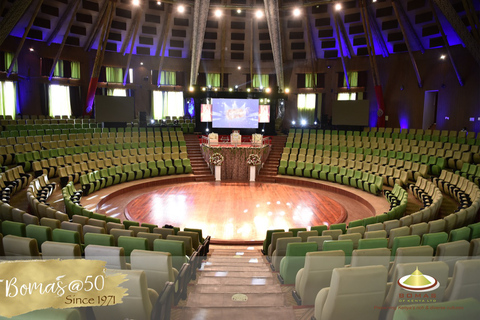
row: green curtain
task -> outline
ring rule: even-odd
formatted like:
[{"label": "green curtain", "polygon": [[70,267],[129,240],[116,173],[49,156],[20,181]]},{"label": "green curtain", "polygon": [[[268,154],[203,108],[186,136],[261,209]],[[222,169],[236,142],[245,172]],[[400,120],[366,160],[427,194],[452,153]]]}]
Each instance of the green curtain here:
[{"label": "green curtain", "polygon": [[74,79],[80,79],[80,62],[74,61],[72,61],[71,64],[71,78]]},{"label": "green curtain", "polygon": [[115,89],[108,88],[107,91],[107,96],[118,96],[125,97],[127,96],[127,92],[126,89],[115,88]]},{"label": "green curtain", "polygon": [[70,91],[68,86],[58,85],[54,85],[50,84],[48,88],[48,101],[49,113],[50,117],[54,118],[56,116],[70,116],[71,114]]},{"label": "green curtain", "polygon": [[[348,79],[349,81],[350,87],[357,87],[358,85],[358,72],[347,72]],[[343,86],[346,87],[347,87],[346,79],[344,77]]]},{"label": "green curtain", "polygon": [[123,83],[123,70],[122,68],[106,67],[106,81],[109,83]]},{"label": "green curtain", "polygon": [[305,74],[305,88],[312,88],[316,87],[317,81],[317,75],[315,74]]},{"label": "green curtain", "polygon": [[269,86],[269,75],[267,74],[255,74],[254,76],[253,74],[252,84],[253,88],[258,88],[263,87],[265,88]]},{"label": "green curtain", "polygon": [[0,115],[5,116],[11,116],[15,120],[16,110],[16,83],[12,81],[2,81],[0,84]]},{"label": "green curtain", "polygon": [[298,120],[300,122],[304,119],[309,125],[314,123],[315,119],[315,110],[317,101],[316,96],[316,94],[298,94],[297,100]]},{"label": "green curtain", "polygon": [[[5,71],[7,71],[9,69],[10,65],[13,60],[14,56],[14,54],[9,52],[5,52],[4,55],[5,67]],[[18,60],[16,60],[13,67],[12,72],[14,73],[18,73]]]},{"label": "green curtain", "polygon": [[220,75],[219,73],[215,73],[213,74],[207,74],[206,81],[207,86],[218,87],[220,87],[221,86]]},{"label": "green curtain", "polygon": [[54,71],[53,77],[59,77],[63,78],[64,76],[63,60],[58,60],[55,66]]},{"label": "green curtain", "polygon": [[176,85],[176,72],[168,71],[161,71],[161,74],[160,85]]},{"label": "green curtain", "polygon": [[179,117],[184,116],[184,105],[183,92],[173,91],[167,91],[154,90],[152,93],[152,113],[154,119],[163,119],[168,116],[171,117]]}]

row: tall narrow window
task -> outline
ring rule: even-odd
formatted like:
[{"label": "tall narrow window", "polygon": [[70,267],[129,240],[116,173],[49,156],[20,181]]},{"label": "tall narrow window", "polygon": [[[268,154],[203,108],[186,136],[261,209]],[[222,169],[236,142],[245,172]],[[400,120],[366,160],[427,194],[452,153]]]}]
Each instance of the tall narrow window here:
[{"label": "tall narrow window", "polygon": [[127,92],[126,89],[117,88],[113,89],[109,89],[111,88],[107,89],[107,96],[114,96],[125,97],[127,96]]},{"label": "tall narrow window", "polygon": [[269,86],[269,75],[267,74],[256,74],[254,75],[253,76],[252,82],[252,86],[253,88],[257,88],[264,87],[265,88]]},{"label": "tall narrow window", "polygon": [[220,75],[219,73],[213,73],[211,74],[207,74],[206,82],[207,86],[215,87],[219,87],[221,86]]},{"label": "tall narrow window", "polygon": [[[349,81],[350,87],[357,87],[358,85],[358,72],[347,72],[348,79]],[[344,78],[343,82],[343,86],[346,87],[347,87],[346,79]]]},{"label": "tall narrow window", "polygon": [[121,68],[107,67],[105,68],[106,72],[106,82],[111,83],[122,83],[123,81],[123,69]]},{"label": "tall narrow window", "polygon": [[0,81],[0,115],[5,116],[12,116],[12,119],[15,119],[16,112],[16,83],[12,81]]},{"label": "tall narrow window", "polygon": [[71,114],[70,91],[68,86],[58,85],[54,85],[50,84],[48,88],[48,100],[49,113],[50,117],[61,116],[70,116]]},{"label": "tall narrow window", "polygon": [[305,88],[312,88],[317,87],[317,74],[305,74]]},{"label": "tall narrow window", "polygon": [[[4,54],[5,70],[7,72],[10,67],[12,60],[13,62],[14,54],[9,52],[5,52]],[[13,74],[18,72],[18,60],[16,60],[12,69]]]},{"label": "tall narrow window", "polygon": [[298,116],[298,120],[300,121],[304,120],[309,124],[313,124],[315,120],[316,96],[316,94],[298,94],[297,102]]},{"label": "tall narrow window", "polygon": [[[363,100],[364,93],[363,92],[339,92],[337,96],[337,100],[345,101],[348,100]],[[351,72],[347,72],[348,79],[350,86],[350,88],[355,88],[359,86],[359,72],[355,71]],[[341,75],[341,79],[339,79],[339,87],[342,82],[343,84],[343,88],[347,87],[347,82],[344,74],[342,72]],[[347,90],[343,89],[343,91]],[[342,78],[343,80],[341,83]]]},{"label": "tall narrow window", "polygon": [[74,79],[80,79],[80,62],[76,61],[72,61],[71,64],[71,78]]},{"label": "tall narrow window", "polygon": [[154,90],[152,93],[153,97],[152,98],[153,119],[162,119],[168,116],[172,117],[174,116],[178,117],[180,116],[184,116],[184,109],[183,92],[171,91],[166,91]]},{"label": "tall narrow window", "polygon": [[59,77],[63,78],[64,76],[64,65],[62,60],[58,60],[56,64],[54,70],[54,72],[53,76],[55,77]]},{"label": "tall narrow window", "polygon": [[168,71],[161,71],[160,85],[176,85],[176,72]]}]

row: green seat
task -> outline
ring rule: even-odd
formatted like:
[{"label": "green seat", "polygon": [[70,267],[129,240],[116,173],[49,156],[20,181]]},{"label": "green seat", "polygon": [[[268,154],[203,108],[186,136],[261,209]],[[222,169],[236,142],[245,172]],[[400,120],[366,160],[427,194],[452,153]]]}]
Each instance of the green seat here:
[{"label": "green seat", "polygon": [[135,176],[134,180],[138,180],[143,178],[143,172],[140,168],[140,164],[138,163],[133,163],[132,166],[132,171],[134,172]]},{"label": "green seat", "polygon": [[159,175],[162,176],[167,174],[167,169],[163,160],[158,160],[156,163],[156,165],[159,170]]},{"label": "green seat", "polygon": [[298,232],[301,231],[307,231],[307,229],[305,228],[290,228],[288,231],[293,233],[293,237],[297,237]]},{"label": "green seat", "polygon": [[166,159],[164,162],[165,166],[167,169],[167,174],[170,175],[175,174],[176,170],[171,159]]},{"label": "green seat", "polygon": [[323,251],[325,251],[342,250],[345,254],[345,264],[350,264],[352,254],[354,245],[352,240],[348,239],[349,240],[328,240],[323,243]]},{"label": "green seat", "polygon": [[388,243],[388,239],[384,238],[369,238],[365,239],[360,239],[358,243],[358,249],[366,249],[383,248],[387,248]]},{"label": "green seat", "polygon": [[80,234],[76,231],[60,229],[57,228],[52,231],[52,240],[57,242],[61,242],[77,244],[81,246]]},{"label": "green seat", "polygon": [[141,225],[142,227],[146,227],[149,228],[149,232],[152,233],[153,233],[153,229],[158,228],[158,225],[154,224],[146,223],[142,223]]},{"label": "green seat", "polygon": [[127,164],[123,166],[123,171],[127,176],[126,181],[131,181],[135,180],[135,173],[132,168],[132,166],[131,164]]},{"label": "green seat", "polygon": [[322,235],[322,233],[324,230],[328,230],[328,227],[325,225],[322,225],[318,226],[311,226],[311,231],[317,231],[318,233],[318,235]]},{"label": "green seat", "polygon": [[366,226],[368,225],[377,223],[377,217],[375,216],[371,216],[373,217],[364,218],[363,221],[364,224],[362,225]]},{"label": "green seat", "polygon": [[421,246],[422,245],[427,245],[431,246],[434,250],[434,254],[435,253],[437,246],[442,243],[446,243],[448,240],[448,234],[445,232],[439,232],[435,233],[427,233],[422,236]]},{"label": "green seat", "polygon": [[268,251],[268,248],[271,243],[272,234],[276,232],[285,232],[285,230],[283,229],[273,229],[271,230],[267,230],[266,232],[266,236],[263,242],[263,247],[262,251],[264,255],[267,255]]},{"label": "green seat", "polygon": [[159,175],[159,170],[156,165],[156,162],[154,161],[150,161],[147,163],[147,167],[150,171],[151,178]]},{"label": "green seat", "polygon": [[297,176],[303,177],[301,176],[303,176],[303,172],[305,168],[305,162],[301,161],[299,161],[296,163],[295,174]]},{"label": "green seat", "polygon": [[30,238],[33,238],[37,240],[38,250],[41,251],[41,245],[46,241],[51,241],[52,239],[52,230],[50,227],[31,224],[30,224],[26,226],[26,236]]},{"label": "green seat", "polygon": [[393,243],[391,253],[392,259],[395,257],[397,249],[403,247],[408,247],[419,246],[420,244],[420,236],[416,235],[410,235],[406,236],[403,236],[395,237]]},{"label": "green seat", "polygon": [[21,237],[26,237],[26,226],[24,223],[11,221],[7,220],[8,221],[3,221],[1,226],[2,228],[2,233],[4,236],[9,235],[13,235]]},{"label": "green seat", "polygon": [[291,243],[287,244],[287,248],[285,257],[281,260],[280,265],[280,270],[279,277],[280,281],[284,284],[294,284],[297,273],[300,269],[304,267],[305,260],[305,256],[307,252],[312,252],[317,251],[318,247],[316,242],[301,242],[299,243]]},{"label": "green seat", "polygon": [[480,222],[477,223],[468,225],[468,229],[469,227],[471,231],[470,239],[471,237],[471,240],[478,238],[480,238]]},{"label": "green seat", "polygon": [[360,220],[356,220],[349,222],[348,227],[349,228],[357,227],[360,226],[364,226],[364,222],[363,219],[358,219]]},{"label": "green seat", "polygon": [[313,171],[312,169],[311,177],[317,179],[319,179],[319,175],[322,169],[322,164],[315,164]]},{"label": "green seat", "polygon": [[112,185],[114,181],[113,177],[110,175],[107,168],[104,168],[100,170],[100,175],[103,180],[104,178],[105,184],[104,188],[105,187],[108,187]]},{"label": "green seat", "polygon": [[198,234],[200,243],[202,243],[206,240],[203,238],[203,234],[202,229],[190,228],[184,228],[184,231],[193,232],[199,233]]},{"label": "green seat", "polygon": [[184,172],[184,168],[182,162],[182,160],[180,159],[175,159],[173,163],[173,164],[176,169],[175,173],[178,174],[183,174]]},{"label": "green seat", "polygon": [[328,165],[323,165],[321,170],[318,176],[320,180],[325,180],[325,182],[328,178],[328,174],[330,171],[330,166]]},{"label": "green seat", "polygon": [[114,236],[110,234],[90,233],[86,232],[84,236],[84,240],[85,246],[89,245],[89,244],[105,246],[114,246]]},{"label": "green seat", "polygon": [[132,251],[136,249],[141,250],[149,250],[148,240],[146,238],[142,238],[125,236],[119,236],[117,242],[118,240],[118,247],[123,247],[125,251],[125,255],[127,263],[128,262],[130,262],[130,256]]},{"label": "green seat", "polygon": [[139,165],[139,167],[143,174],[143,178],[147,178],[151,177],[151,172],[149,168],[148,167],[147,162],[141,162]]},{"label": "green seat", "polygon": [[346,223],[340,223],[338,224],[334,224],[330,225],[330,230],[333,230],[338,229],[342,230],[342,233],[345,234],[346,232]]},{"label": "green seat", "polygon": [[153,251],[169,252],[172,256],[172,265],[175,269],[180,270],[183,264],[187,262],[185,246],[183,241],[174,240],[158,239],[154,241]]},{"label": "green seat", "polygon": [[[303,171],[303,176],[306,177],[312,177],[312,171],[314,167],[314,164],[312,163],[307,163],[306,162],[305,167]],[[307,160],[308,162],[308,159]]]},{"label": "green seat", "polygon": [[124,225],[126,230],[128,230],[130,226],[140,226],[140,223],[136,221],[126,220],[123,221],[123,225]]},{"label": "green seat", "polygon": [[470,237],[471,229],[468,227],[462,227],[457,229],[451,230],[449,235],[448,242],[452,242],[460,240],[463,240],[470,241]]},{"label": "green seat", "polygon": [[288,163],[287,172],[286,170],[287,175],[293,175],[295,174],[296,162],[297,161],[289,161]]},{"label": "green seat", "polygon": [[191,160],[187,158],[182,160],[182,164],[184,168],[184,173],[192,173],[192,167],[190,161]]}]

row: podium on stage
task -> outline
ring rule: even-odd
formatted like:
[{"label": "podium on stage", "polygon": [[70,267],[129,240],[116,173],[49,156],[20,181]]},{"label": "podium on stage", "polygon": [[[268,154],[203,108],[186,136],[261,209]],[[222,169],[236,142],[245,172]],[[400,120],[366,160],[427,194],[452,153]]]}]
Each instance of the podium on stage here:
[{"label": "podium on stage", "polygon": [[235,130],[235,131],[232,132],[230,136],[230,140],[233,145],[241,145],[242,140],[240,139],[242,138],[239,132]]},{"label": "podium on stage", "polygon": [[259,147],[263,146],[263,135],[259,134],[252,134],[252,146],[256,146]]},{"label": "podium on stage", "polygon": [[208,136],[208,142],[209,146],[218,146],[219,142],[218,141],[218,134],[216,133],[210,133]]}]

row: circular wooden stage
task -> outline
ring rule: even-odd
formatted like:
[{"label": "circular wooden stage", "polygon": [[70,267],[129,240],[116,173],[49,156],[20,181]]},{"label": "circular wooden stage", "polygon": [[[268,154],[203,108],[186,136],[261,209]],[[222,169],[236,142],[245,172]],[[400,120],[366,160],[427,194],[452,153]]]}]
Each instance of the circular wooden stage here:
[{"label": "circular wooden stage", "polygon": [[345,192],[336,192],[334,187],[328,190],[309,187],[277,183],[219,182],[187,182],[189,183],[152,185],[148,184],[138,184],[104,195],[96,208],[97,212],[126,219],[162,226],[166,224],[180,227],[201,228],[205,235],[210,235],[214,241],[236,242],[241,241],[263,241],[267,229],[285,229],[325,224],[332,224],[346,221],[350,211],[355,211],[354,216],[368,216],[375,215],[368,203],[353,193]]}]

